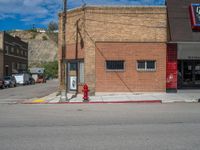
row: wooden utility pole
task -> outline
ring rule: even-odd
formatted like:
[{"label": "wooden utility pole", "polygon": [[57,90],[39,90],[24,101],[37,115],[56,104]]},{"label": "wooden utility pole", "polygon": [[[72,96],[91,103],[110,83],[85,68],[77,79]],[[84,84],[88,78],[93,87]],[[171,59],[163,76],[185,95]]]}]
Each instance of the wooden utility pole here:
[{"label": "wooden utility pole", "polygon": [[66,57],[67,46],[66,45],[66,32],[67,32],[66,28],[67,24],[66,26],[67,18],[67,0],[63,0],[63,3],[64,7],[63,5],[62,21],[62,58],[60,62],[60,86],[61,96],[60,100],[61,102],[66,101],[68,100],[67,95],[68,81],[67,76],[66,72],[67,74],[67,62],[65,61]]}]

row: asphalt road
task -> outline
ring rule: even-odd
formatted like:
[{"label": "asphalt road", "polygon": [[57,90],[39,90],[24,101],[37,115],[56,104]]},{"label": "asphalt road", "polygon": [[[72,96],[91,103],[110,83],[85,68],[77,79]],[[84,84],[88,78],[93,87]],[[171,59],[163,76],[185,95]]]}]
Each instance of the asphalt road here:
[{"label": "asphalt road", "polygon": [[176,103],[174,104],[92,104],[74,105],[70,104],[58,105],[19,105],[0,104],[0,150],[200,150],[200,104],[198,103],[189,104],[181,103]]},{"label": "asphalt road", "polygon": [[30,85],[24,86],[19,86],[15,88],[8,88],[1,90],[0,88],[0,103],[6,102],[10,102],[30,99],[34,98],[38,98],[43,97],[52,93],[56,91],[57,91],[58,87],[58,80],[48,80],[47,83],[41,84]]}]

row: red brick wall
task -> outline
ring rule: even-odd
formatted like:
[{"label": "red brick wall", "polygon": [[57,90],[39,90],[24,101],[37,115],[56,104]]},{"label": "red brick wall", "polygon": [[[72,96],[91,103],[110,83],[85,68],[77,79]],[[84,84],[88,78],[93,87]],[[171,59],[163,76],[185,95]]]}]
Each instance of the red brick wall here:
[{"label": "red brick wall", "polygon": [[[96,43],[96,92],[144,92],[159,91],[157,92],[165,91],[166,85],[166,43]],[[138,72],[136,66],[137,60],[156,60],[156,71],[152,72]],[[120,71],[116,72],[106,71],[105,64],[105,59],[110,60],[125,60],[125,67],[124,71]]]}]

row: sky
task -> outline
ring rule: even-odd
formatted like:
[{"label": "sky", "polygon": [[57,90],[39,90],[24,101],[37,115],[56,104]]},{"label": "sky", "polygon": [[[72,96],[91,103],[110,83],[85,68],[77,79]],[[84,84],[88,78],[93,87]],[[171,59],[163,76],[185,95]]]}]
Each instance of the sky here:
[{"label": "sky", "polygon": [[[58,22],[58,12],[62,11],[63,5],[63,0],[0,0],[0,31],[4,31],[20,29],[23,30],[31,29],[34,27],[33,26],[37,28],[47,28],[48,22],[53,21]],[[88,5],[164,5],[164,0],[68,0],[68,9],[76,8],[77,7],[82,6],[84,2]]]}]

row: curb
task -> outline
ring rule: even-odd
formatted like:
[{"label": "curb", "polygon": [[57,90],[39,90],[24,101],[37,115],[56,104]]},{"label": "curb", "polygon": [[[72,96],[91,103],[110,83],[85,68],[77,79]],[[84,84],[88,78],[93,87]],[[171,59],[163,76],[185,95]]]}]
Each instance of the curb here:
[{"label": "curb", "polygon": [[92,101],[77,102],[51,102],[53,103],[49,102],[40,102],[42,103],[38,102],[39,103],[35,102],[23,102],[19,104],[120,104],[135,103],[150,103],[148,104],[153,103],[160,103],[161,105],[162,101],[160,100],[144,100],[140,101],[142,100],[138,101],[139,100],[135,101],[136,100],[132,101],[128,100],[130,101],[98,101],[94,102],[96,101],[90,102]]},{"label": "curb", "polygon": [[165,104],[170,103],[198,103],[198,100],[169,100],[167,101],[162,101],[163,104],[167,103]]}]

